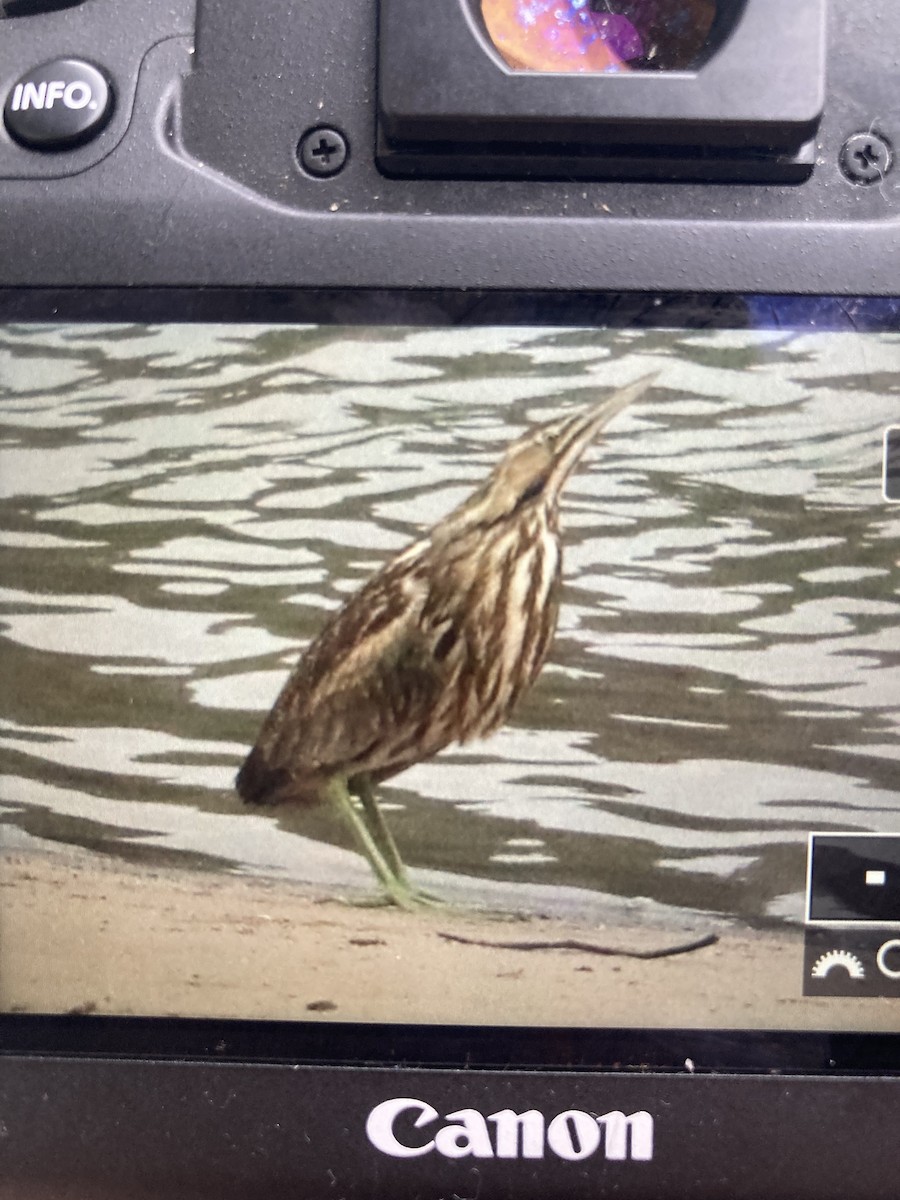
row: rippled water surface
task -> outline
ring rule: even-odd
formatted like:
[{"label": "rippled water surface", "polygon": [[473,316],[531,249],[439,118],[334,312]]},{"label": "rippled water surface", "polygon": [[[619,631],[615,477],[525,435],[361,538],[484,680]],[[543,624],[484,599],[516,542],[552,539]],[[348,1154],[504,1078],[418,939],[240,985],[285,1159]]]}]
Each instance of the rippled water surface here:
[{"label": "rippled water surface", "polygon": [[597,898],[661,916],[686,909],[756,921],[800,918],[808,830],[900,830],[900,511],[881,496],[882,431],[900,420],[900,338],[890,335],[504,329],[456,330],[134,326],[0,328],[1,838],[10,845],[65,841],[135,858],[274,874],[340,887],[367,878],[330,812],[244,812],[231,789],[234,773],[299,649],[370,572],[465,497],[520,430],[653,369],[661,373],[652,394],[619,417],[568,487],[563,504],[566,585],[558,635],[543,675],[508,726],[495,736],[413,767],[381,792],[406,860],[465,895],[492,879],[523,899]]}]

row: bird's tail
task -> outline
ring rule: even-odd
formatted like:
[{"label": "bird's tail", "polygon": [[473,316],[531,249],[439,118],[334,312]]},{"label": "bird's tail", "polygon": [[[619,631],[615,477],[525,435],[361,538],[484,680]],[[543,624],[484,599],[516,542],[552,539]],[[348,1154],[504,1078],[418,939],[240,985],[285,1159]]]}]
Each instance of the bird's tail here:
[{"label": "bird's tail", "polygon": [[277,804],[290,784],[290,774],[282,767],[272,767],[259,747],[255,746],[245,760],[236,776],[236,788],[243,801],[249,804],[264,805]]}]

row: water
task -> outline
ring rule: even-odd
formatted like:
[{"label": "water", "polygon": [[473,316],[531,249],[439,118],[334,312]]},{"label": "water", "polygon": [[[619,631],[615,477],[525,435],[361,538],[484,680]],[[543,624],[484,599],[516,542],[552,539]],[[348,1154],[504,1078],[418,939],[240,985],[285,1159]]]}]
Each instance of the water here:
[{"label": "water", "polygon": [[493,737],[413,767],[381,790],[385,809],[407,861],[460,899],[489,894],[526,907],[619,909],[661,920],[689,911],[759,923],[800,920],[809,830],[900,831],[900,511],[880,495],[883,427],[900,421],[900,337],[889,335],[515,329],[452,330],[223,327],[27,327],[0,328],[0,622],[0,840],[11,846],[66,842],[138,860],[277,875],[337,888],[367,882],[366,870],[329,811],[245,812],[232,791],[233,776],[299,649],[376,566],[461,501],[521,429],[654,369],[662,372],[652,396],[621,415],[568,487],[563,507],[566,588],[557,639],[541,678],[508,726]]}]

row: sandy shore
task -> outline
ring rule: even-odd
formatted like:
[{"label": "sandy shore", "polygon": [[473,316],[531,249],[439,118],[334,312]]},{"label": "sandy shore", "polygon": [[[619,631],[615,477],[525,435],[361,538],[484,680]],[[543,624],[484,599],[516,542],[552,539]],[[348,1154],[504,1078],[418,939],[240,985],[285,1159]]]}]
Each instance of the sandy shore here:
[{"label": "sandy shore", "polygon": [[520,942],[574,940],[643,951],[691,941],[698,933],[588,926],[537,918],[515,919],[449,909],[413,913],[355,906],[282,882],[190,871],[141,868],[80,851],[6,852],[0,859],[0,1010],[347,1021],[663,1027],[856,1028],[862,1011],[868,1030],[897,1030],[896,1001],[801,998],[802,940],[800,933],[721,933],[718,944],[676,956],[650,960],[601,956],[581,950],[495,948],[448,940],[444,934],[476,941]]}]

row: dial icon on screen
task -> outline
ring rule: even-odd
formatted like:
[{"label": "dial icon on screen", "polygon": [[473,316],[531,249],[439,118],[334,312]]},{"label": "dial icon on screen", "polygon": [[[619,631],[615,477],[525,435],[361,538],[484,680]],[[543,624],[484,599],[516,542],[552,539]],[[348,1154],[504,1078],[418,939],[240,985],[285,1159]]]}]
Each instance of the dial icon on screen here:
[{"label": "dial icon on screen", "polygon": [[841,969],[846,971],[852,979],[861,980],[865,978],[865,969],[859,958],[848,951],[835,949],[827,952],[819,957],[812,968],[811,973],[812,977],[824,980],[833,969]]}]

